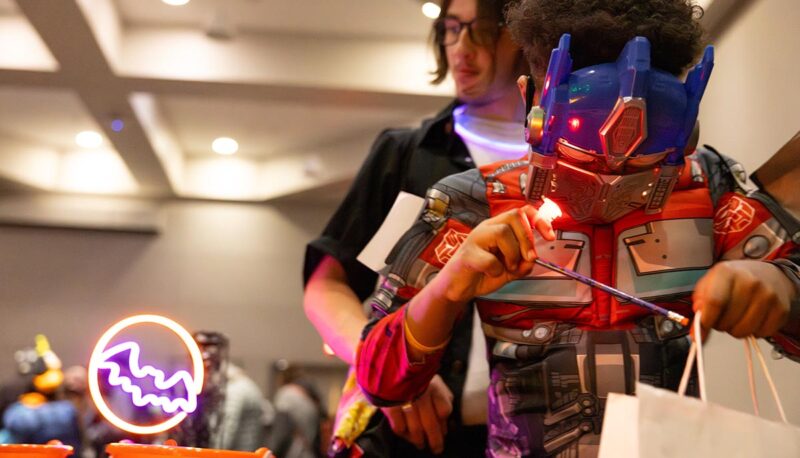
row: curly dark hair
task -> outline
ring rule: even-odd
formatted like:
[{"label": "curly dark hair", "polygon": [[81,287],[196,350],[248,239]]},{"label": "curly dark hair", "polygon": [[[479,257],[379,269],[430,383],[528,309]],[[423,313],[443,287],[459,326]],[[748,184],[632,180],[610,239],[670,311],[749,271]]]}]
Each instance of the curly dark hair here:
[{"label": "curly dark hair", "polygon": [[522,0],[508,8],[506,19],[513,38],[522,48],[536,76],[542,76],[546,71],[552,49],[556,47],[563,33],[571,33],[570,51],[575,69],[607,62],[615,61],[627,42],[635,36],[643,36],[651,42],[651,66],[679,76],[695,59],[702,47],[703,31],[698,21],[704,12],[701,7],[693,5],[690,0]]},{"label": "curly dark hair", "polygon": [[[505,10],[513,0],[476,0],[477,4],[476,11],[477,17],[488,19],[499,22],[503,22]],[[431,72],[434,78],[431,82],[433,84],[439,84],[444,80],[447,75],[449,67],[446,56],[445,47],[436,42],[436,37],[435,30],[432,30],[430,36],[430,43],[432,47],[436,61],[437,67],[435,71]],[[441,3],[441,10],[438,18],[442,18],[446,16],[452,0],[443,0]]]}]

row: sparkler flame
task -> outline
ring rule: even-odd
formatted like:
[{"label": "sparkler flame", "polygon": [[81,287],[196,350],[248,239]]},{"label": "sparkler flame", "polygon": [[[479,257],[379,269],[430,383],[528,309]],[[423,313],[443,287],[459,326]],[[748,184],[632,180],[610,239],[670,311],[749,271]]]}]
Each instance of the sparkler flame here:
[{"label": "sparkler flame", "polygon": [[557,218],[563,215],[561,210],[558,205],[547,197],[543,197],[543,204],[539,207],[538,212],[538,216],[542,219],[550,223]]}]

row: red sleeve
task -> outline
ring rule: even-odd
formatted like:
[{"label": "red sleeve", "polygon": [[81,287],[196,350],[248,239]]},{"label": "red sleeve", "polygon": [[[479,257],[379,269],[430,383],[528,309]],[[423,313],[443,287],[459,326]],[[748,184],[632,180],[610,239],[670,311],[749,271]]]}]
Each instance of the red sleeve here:
[{"label": "red sleeve", "polygon": [[412,363],[408,357],[404,323],[406,305],[398,310],[384,317],[375,324],[364,337],[358,349],[356,359],[356,370],[357,380],[362,390],[373,404],[383,406],[400,404],[413,400],[422,394],[437,371],[444,349],[440,350],[427,356],[423,362]]},{"label": "red sleeve", "polygon": [[[717,260],[728,260],[747,259],[773,262],[777,260],[784,260],[792,265],[796,265],[800,259],[800,248],[766,206],[756,199],[735,193],[727,193],[720,198],[714,219],[715,253]],[[779,351],[796,360],[800,360],[800,298],[796,298],[791,305],[789,321],[780,332],[771,338]],[[797,275],[789,270],[782,268],[799,290]]]}]

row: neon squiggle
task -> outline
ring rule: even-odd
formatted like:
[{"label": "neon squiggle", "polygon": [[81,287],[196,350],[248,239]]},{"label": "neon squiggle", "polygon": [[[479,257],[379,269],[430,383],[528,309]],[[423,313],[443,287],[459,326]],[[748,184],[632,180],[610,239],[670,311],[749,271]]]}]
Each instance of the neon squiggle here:
[{"label": "neon squiggle", "polygon": [[159,423],[146,425],[130,423],[117,415],[107,403],[100,387],[99,365],[105,362],[100,357],[115,336],[133,326],[157,326],[165,328],[176,335],[182,342],[192,360],[191,371],[193,378],[190,391],[194,396],[199,396],[203,388],[204,376],[204,365],[202,355],[198,346],[189,332],[173,320],[162,316],[150,314],[132,316],[121,320],[113,325],[102,334],[95,346],[89,361],[88,373],[89,391],[96,407],[103,417],[120,429],[135,434],[144,435],[157,434],[174,427],[183,421],[189,415],[183,411],[176,412],[169,418]]},{"label": "neon squiggle", "polygon": [[[165,413],[173,413],[179,409],[187,413],[195,412],[197,405],[197,396],[191,389],[193,382],[191,375],[186,370],[179,370],[167,380],[164,372],[150,365],[139,367],[140,347],[136,342],[123,342],[104,351],[100,356],[101,363],[97,369],[108,369],[110,373],[107,379],[112,386],[118,386],[127,393],[131,394],[133,403],[139,407],[150,405],[161,408]],[[163,391],[171,389],[180,383],[184,384],[187,395],[186,399],[182,398],[172,399],[167,396],[160,396],[153,394],[143,395],[142,389],[134,384],[130,378],[120,374],[121,370],[119,364],[108,360],[125,351],[129,352],[128,360],[131,373],[136,379],[152,378],[156,388]]]}]

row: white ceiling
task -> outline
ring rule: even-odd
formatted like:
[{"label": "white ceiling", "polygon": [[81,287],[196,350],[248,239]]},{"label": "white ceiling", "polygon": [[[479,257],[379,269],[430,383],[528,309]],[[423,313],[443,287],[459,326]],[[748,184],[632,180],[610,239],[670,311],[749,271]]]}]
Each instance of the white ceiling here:
[{"label": "white ceiling", "polygon": [[425,39],[429,29],[429,20],[420,13],[419,3],[413,0],[195,0],[180,8],[167,5],[159,1],[125,0],[115,0],[125,25],[140,26],[184,26],[201,28],[210,26],[214,19],[226,21],[235,30],[244,32],[301,34],[331,36],[346,36]]},{"label": "white ceiling", "polygon": [[[0,188],[34,192],[111,194],[138,197],[214,199],[244,201],[288,199],[312,202],[340,198],[379,131],[388,126],[412,125],[441,106],[449,99],[450,83],[435,88],[427,83],[433,63],[426,41],[431,20],[422,16],[418,0],[194,0],[182,7],[169,6],[158,0],[40,0],[36,2],[0,0],[0,101]],[[76,132],[98,130],[106,140],[97,151],[83,151],[73,143]],[[211,141],[220,135],[237,139],[241,150],[230,158],[211,153]],[[111,120],[122,119],[126,126],[120,133],[111,130]],[[227,32],[226,39],[208,32]]]},{"label": "white ceiling", "polygon": [[96,122],[86,111],[77,95],[69,90],[18,86],[0,86],[0,136],[34,144],[63,151],[77,149],[74,139],[76,133],[86,130],[99,130]]},{"label": "white ceiling", "polygon": [[[0,188],[31,192],[111,194],[145,198],[212,199],[258,202],[280,199],[337,201],[357,171],[377,133],[385,127],[413,124],[445,105],[453,91],[451,81],[435,88],[429,84],[433,61],[427,42],[430,20],[421,14],[421,0],[191,0],[187,6],[168,6],[160,0],[0,0]],[[74,144],[75,133],[91,128],[103,134],[106,143],[99,150],[83,151]],[[241,150],[229,158],[211,153],[211,141],[218,136],[234,137]],[[722,21],[738,0],[710,1],[704,20]],[[111,120],[122,119],[126,127],[119,133],[111,129]]]},{"label": "white ceiling", "polygon": [[296,103],[278,100],[270,103],[256,100],[166,95],[158,99],[164,115],[187,156],[212,156],[209,146],[215,137],[226,136],[238,139],[240,144],[239,156],[262,160],[272,155],[286,155],[301,151],[312,151],[325,144],[342,142],[350,138],[372,133],[386,126],[404,124],[419,116],[419,111],[409,108],[385,106],[349,107],[333,104]]}]

